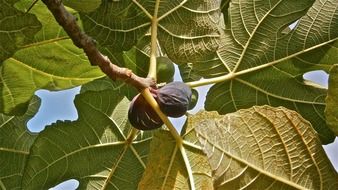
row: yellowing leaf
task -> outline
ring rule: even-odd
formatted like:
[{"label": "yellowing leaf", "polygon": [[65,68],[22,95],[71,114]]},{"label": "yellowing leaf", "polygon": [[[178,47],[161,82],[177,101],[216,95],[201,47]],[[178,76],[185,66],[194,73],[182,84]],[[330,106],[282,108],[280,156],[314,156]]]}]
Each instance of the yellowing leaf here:
[{"label": "yellowing leaf", "polygon": [[[310,121],[313,127],[319,134],[323,144],[332,143],[335,137],[331,130],[327,127],[324,114],[326,90],[307,85],[302,79],[302,75],[309,70],[318,69],[326,69],[329,65],[337,62],[336,43],[338,39],[338,8],[338,1],[316,1],[312,0],[296,1],[283,0],[270,2],[266,1],[234,0],[230,2],[228,11],[230,20],[224,31],[220,47],[215,58],[203,63],[197,63],[189,70],[195,73],[183,71],[191,76],[197,74],[205,78],[218,76],[217,84],[212,87],[208,93],[205,104],[206,110],[217,111],[221,114],[231,113],[240,109],[250,108],[255,105],[283,106],[298,112],[306,119]],[[284,29],[296,20],[299,20],[297,26],[290,31]],[[208,71],[207,66],[211,67]],[[187,75],[184,79],[189,78]]]},{"label": "yellowing leaf", "polygon": [[[154,135],[154,138],[151,144],[147,166],[139,185],[139,190],[158,189],[192,189],[189,183],[193,183],[196,189],[202,189],[211,190],[213,189],[211,173],[211,170],[206,157],[202,151],[187,145],[183,146],[187,150],[185,155],[189,160],[190,166],[186,165],[178,146],[175,140],[168,131],[160,131]],[[194,181],[190,181],[188,172],[192,172]]]},{"label": "yellowing leaf", "polygon": [[282,106],[296,111],[301,114],[304,118],[311,122],[312,126],[318,133],[322,141],[322,143],[327,144],[333,141],[335,137],[330,129],[326,125],[324,116],[326,89],[308,85],[302,81],[300,81],[296,75],[289,73],[293,68],[289,65],[288,69],[273,67],[264,69],[256,73],[251,73],[229,81],[216,84],[210,88],[205,104],[206,110],[217,110],[220,114],[224,114],[236,111],[236,110],[248,108],[254,105],[259,105]]},{"label": "yellowing leaf", "polygon": [[338,186],[337,174],[327,157],[322,147],[317,134],[312,128],[310,123],[302,118],[298,113],[282,107],[275,108],[267,106],[256,106],[249,109],[245,109],[222,116],[214,112],[202,112],[189,118],[188,125],[193,126],[201,145],[208,157],[214,174],[215,179],[214,184],[216,189],[257,189],[261,190],[268,189],[313,189],[317,190],[326,189],[336,189]]}]

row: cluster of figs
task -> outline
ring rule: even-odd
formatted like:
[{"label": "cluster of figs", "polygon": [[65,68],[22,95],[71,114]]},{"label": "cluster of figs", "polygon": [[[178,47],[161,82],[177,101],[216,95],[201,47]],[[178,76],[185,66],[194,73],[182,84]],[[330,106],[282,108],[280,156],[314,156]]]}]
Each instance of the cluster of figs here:
[{"label": "cluster of figs", "polygon": [[[161,111],[168,116],[176,118],[184,115],[188,110],[193,108],[196,104],[197,100],[197,91],[189,87],[189,86],[182,82],[174,81],[176,82],[170,82],[158,89],[150,87],[150,91],[152,95],[157,102]],[[150,130],[158,128],[162,126],[163,122],[154,110],[141,94],[137,94],[133,99],[130,104],[128,115],[128,118],[132,126],[140,130]],[[161,72],[168,74],[168,69],[168,65],[158,67],[165,69],[167,72]],[[174,64],[168,61],[164,62],[163,61],[159,64]],[[170,80],[173,76],[166,75],[165,78]],[[163,77],[159,71],[157,77],[163,78]]]}]

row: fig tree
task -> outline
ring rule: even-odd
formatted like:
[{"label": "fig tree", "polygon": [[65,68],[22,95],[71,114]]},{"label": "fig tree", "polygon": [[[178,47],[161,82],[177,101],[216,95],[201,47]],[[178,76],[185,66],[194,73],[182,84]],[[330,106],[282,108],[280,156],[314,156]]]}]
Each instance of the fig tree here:
[{"label": "fig tree", "polygon": [[134,97],[130,104],[130,105],[128,113],[128,118],[132,126],[140,130],[150,130],[158,128],[162,126],[163,122],[157,114],[144,98],[141,94],[138,94],[138,95]]},{"label": "fig tree", "polygon": [[168,116],[173,117],[180,117],[184,115],[188,109],[190,101],[191,101],[192,92],[189,86],[182,82],[172,82],[167,84],[161,88],[157,90],[157,95],[155,98],[162,112]]},{"label": "fig tree", "polygon": [[156,58],[157,62],[157,83],[172,82],[174,78],[174,74],[175,70],[173,62],[168,58],[166,57],[158,57]]}]

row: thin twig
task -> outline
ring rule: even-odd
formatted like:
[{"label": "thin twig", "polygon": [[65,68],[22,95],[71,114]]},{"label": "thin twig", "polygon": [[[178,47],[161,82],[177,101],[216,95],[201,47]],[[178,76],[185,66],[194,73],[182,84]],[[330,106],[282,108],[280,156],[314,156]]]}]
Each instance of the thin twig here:
[{"label": "thin twig", "polygon": [[74,16],[66,10],[61,0],[42,0],[44,4],[46,4],[48,8],[52,13],[57,22],[61,25],[76,46],[84,50],[89,60],[92,65],[98,65],[105,74],[114,80],[119,79],[123,80],[127,83],[135,87],[140,91],[145,88],[156,85],[154,79],[150,78],[143,78],[136,75],[130,70],[126,68],[122,68],[112,63],[109,58],[101,53],[96,47],[96,43],[94,39],[93,39],[82,31],[81,30],[76,21],[76,17]]}]

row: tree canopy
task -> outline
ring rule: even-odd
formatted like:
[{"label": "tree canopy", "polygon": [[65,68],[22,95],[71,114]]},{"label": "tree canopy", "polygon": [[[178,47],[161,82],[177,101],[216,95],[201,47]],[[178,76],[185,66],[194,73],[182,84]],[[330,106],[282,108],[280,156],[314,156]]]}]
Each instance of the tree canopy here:
[{"label": "tree canopy", "polygon": [[[337,189],[338,177],[321,145],[332,143],[338,134],[338,69],[338,0],[303,0],[299,1],[279,0],[266,1],[252,0],[79,0],[45,0],[33,2],[29,0],[0,0],[0,189],[47,189],[69,179],[79,180],[79,189],[290,189]],[[183,82],[191,88],[213,84],[207,94],[203,110],[196,114],[186,113],[187,120],[181,131],[177,131],[172,123],[159,107],[150,89],[160,87],[167,81],[161,81],[157,71],[159,56],[177,65]],[[74,98],[79,117],[76,121],[57,121],[36,134],[28,131],[26,124],[38,111],[40,100],[34,93],[40,89],[55,91],[81,86],[81,93]],[[159,129],[144,131],[136,130],[128,121],[128,109],[131,101],[139,92],[165,124]],[[328,89],[303,78],[305,72],[323,70],[329,74],[329,84]],[[172,74],[172,67],[162,67]]]}]

